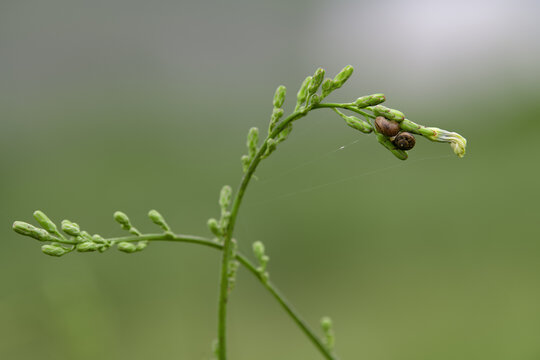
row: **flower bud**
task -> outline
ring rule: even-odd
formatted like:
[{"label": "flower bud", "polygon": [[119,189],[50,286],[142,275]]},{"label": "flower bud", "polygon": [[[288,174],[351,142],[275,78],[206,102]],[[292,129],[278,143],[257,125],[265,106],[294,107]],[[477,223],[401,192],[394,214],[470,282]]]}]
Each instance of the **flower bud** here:
[{"label": "flower bud", "polygon": [[252,244],[253,252],[257,259],[261,258],[265,253],[265,248],[263,243],[259,241],[257,241]]},{"label": "flower bud", "polygon": [[312,80],[308,88],[308,93],[311,95],[316,93],[324,78],[325,73],[325,69],[320,68],[318,69],[317,69],[312,78]]},{"label": "flower bud", "polygon": [[207,220],[207,225],[210,230],[216,237],[220,237],[222,236],[222,232],[220,227],[218,224],[217,220],[215,218],[211,218]]},{"label": "flower bud", "polygon": [[80,229],[78,225],[78,224],[70,222],[69,220],[63,220],[61,224],[62,231],[69,235],[77,237],[80,233]]},{"label": "flower bud", "polygon": [[445,130],[433,127],[423,127],[420,131],[422,135],[429,139],[433,141],[442,142],[449,142],[455,154],[461,158],[465,155],[467,142],[465,138],[459,134],[454,132],[450,132]]},{"label": "flower bud", "polygon": [[130,253],[132,253],[137,251],[137,246],[129,242],[121,242],[117,244],[117,249],[123,252]]},{"label": "flower bud", "polygon": [[323,317],[320,322],[322,330],[323,330],[325,337],[325,342],[327,347],[331,350],[333,350],[335,342],[335,340],[332,321],[330,317]]},{"label": "flower bud", "polygon": [[38,210],[33,213],[34,217],[41,226],[50,233],[55,234],[58,232],[55,224],[41,211]]},{"label": "flower bud", "polygon": [[350,65],[348,65],[342,69],[335,77],[333,80],[334,84],[334,89],[340,88],[350,77],[355,69]]},{"label": "flower bud", "polygon": [[61,246],[50,244],[52,245],[43,245],[41,248],[42,252],[48,255],[58,257],[63,255],[70,251],[67,249]]},{"label": "flower bud", "polygon": [[315,95],[312,95],[310,103],[312,104],[310,105],[316,105],[320,103],[322,99],[317,94],[313,94]]},{"label": "flower bud", "polygon": [[121,225],[122,229],[127,230],[128,230],[132,227],[130,221],[128,217],[125,213],[118,211],[117,210],[114,214],[114,219]]},{"label": "flower bud", "polygon": [[266,141],[267,146],[264,156],[263,154],[263,158],[267,158],[277,147],[277,141],[271,138],[267,140]]},{"label": "flower bud", "polygon": [[34,226],[25,222],[19,221],[15,221],[13,224],[13,230],[21,235],[28,236],[40,241],[57,241],[60,240],[53,236],[45,230]]},{"label": "flower bud", "polygon": [[321,327],[325,333],[330,331],[331,330],[333,326],[332,321],[330,317],[323,317],[320,322],[321,326]]},{"label": "flower bud", "polygon": [[98,234],[96,234],[92,236],[92,241],[99,244],[106,244],[107,242],[103,237]]},{"label": "flower bud", "polygon": [[76,250],[80,252],[92,252],[98,250],[99,246],[99,245],[95,243],[90,241],[86,241],[86,242],[79,243],[76,247]]},{"label": "flower bud", "polygon": [[159,226],[165,231],[170,231],[170,227],[168,225],[165,221],[163,217],[158,211],[154,210],[150,210],[148,214],[149,217],[151,221],[155,224]]},{"label": "flower bud", "polygon": [[377,105],[372,108],[372,110],[376,116],[382,116],[389,120],[394,120],[400,122],[405,119],[405,117],[403,113],[397,110],[385,107],[381,105]]},{"label": "flower bud", "polygon": [[334,83],[332,79],[326,78],[322,84],[322,98],[324,98],[330,94],[334,89]]},{"label": "flower bud", "polygon": [[346,116],[342,118],[346,121],[347,125],[351,127],[364,133],[371,133],[373,130],[372,126],[367,122],[361,119],[354,116]]},{"label": "flower bud", "polygon": [[281,131],[278,135],[278,143],[285,141],[287,139],[293,128],[292,123],[288,123]]},{"label": "flower bud", "polygon": [[259,138],[259,129],[256,127],[251,127],[248,133],[247,140],[248,155],[251,159],[252,158],[256,155],[258,142]]},{"label": "flower bud", "polygon": [[277,88],[274,96],[273,103],[274,108],[281,108],[284,102],[286,94],[286,87],[282,85]]},{"label": "flower bud", "polygon": [[303,104],[306,100],[308,95],[308,88],[312,80],[312,76],[307,76],[309,77],[306,77],[299,90],[297,94],[297,107],[298,107]]},{"label": "flower bud", "polygon": [[361,97],[356,100],[354,104],[359,108],[363,108],[369,106],[374,106],[379,104],[385,101],[386,99],[384,94],[380,93],[376,94],[374,94],[366,96]]},{"label": "flower bud", "polygon": [[230,186],[226,185],[224,186],[223,186],[221,190],[220,195],[219,203],[222,209],[223,210],[228,208],[229,207],[232,194],[232,190]]},{"label": "flower bud", "polygon": [[148,241],[144,240],[145,241],[141,241],[137,243],[136,247],[136,251],[140,251],[144,250],[147,246],[148,245]]}]

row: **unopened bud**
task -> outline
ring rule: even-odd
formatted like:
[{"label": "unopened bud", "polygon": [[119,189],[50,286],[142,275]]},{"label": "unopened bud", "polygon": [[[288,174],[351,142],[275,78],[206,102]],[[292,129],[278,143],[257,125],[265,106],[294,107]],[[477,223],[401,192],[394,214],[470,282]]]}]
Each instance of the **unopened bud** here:
[{"label": "unopened bud", "polygon": [[282,85],[277,88],[274,96],[273,103],[274,108],[281,108],[284,102],[286,94],[286,87]]},{"label": "unopened bud", "polygon": [[228,208],[229,207],[232,194],[232,190],[230,186],[226,185],[222,187],[220,194],[219,203],[222,209],[223,210]]},{"label": "unopened bud", "polygon": [[87,242],[79,243],[76,247],[77,251],[82,252],[92,252],[98,250],[99,246],[99,245],[95,243],[90,241],[85,241]]},{"label": "unopened bud", "polygon": [[48,255],[58,257],[63,255],[70,251],[67,249],[61,246],[55,245],[43,245],[41,248],[42,252]]},{"label": "unopened bud", "polygon": [[285,141],[287,139],[293,128],[292,123],[288,123],[278,135],[278,143],[281,142]]},{"label": "unopened bud", "polygon": [[315,95],[312,95],[310,103],[312,104],[310,105],[316,105],[320,103],[322,99],[317,94],[313,94]]},{"label": "unopened bud", "polygon": [[345,67],[335,76],[333,80],[334,84],[334,89],[340,88],[350,77],[355,69],[350,65],[349,65]]},{"label": "unopened bud", "polygon": [[117,244],[117,249],[123,252],[130,253],[132,253],[137,251],[137,246],[129,242],[121,242]]},{"label": "unopened bud", "polygon": [[358,98],[354,103],[358,108],[363,108],[369,106],[374,106],[384,102],[386,99],[384,94],[380,93],[376,94],[374,94]]},{"label": "unopened bud", "polygon": [[306,77],[299,90],[297,94],[297,107],[298,107],[303,104],[306,100],[308,95],[308,90],[310,83],[311,85],[312,78],[313,77],[310,76]]},{"label": "unopened bud", "polygon": [[13,230],[21,235],[28,236],[40,241],[58,241],[58,239],[49,233],[45,230],[34,226],[25,222],[19,221],[15,221],[13,224]]},{"label": "unopened bud", "polygon": [[249,168],[251,161],[250,157],[247,155],[243,155],[241,158],[242,168],[244,173],[246,173]]},{"label": "unopened bud", "polygon": [[333,325],[330,317],[323,317],[320,322],[321,326],[321,327],[325,333],[331,330]]},{"label": "unopened bud", "polygon": [[132,227],[129,219],[127,215],[124,213],[120,211],[116,211],[114,214],[114,218],[121,226],[124,230],[128,230]]},{"label": "unopened bud", "polygon": [[74,236],[78,236],[80,233],[80,229],[78,225],[78,224],[70,222],[69,220],[63,220],[61,224],[62,231],[69,235]]},{"label": "unopened bud", "polygon": [[389,120],[394,120],[400,122],[405,119],[405,115],[400,111],[393,109],[380,105],[377,105],[372,108],[372,110],[376,116],[382,116]]},{"label": "unopened bud", "polygon": [[136,247],[136,251],[140,251],[144,250],[147,246],[148,245],[148,241],[141,241],[137,243]]},{"label": "unopened bud", "polygon": [[163,217],[158,211],[154,210],[150,210],[148,214],[149,217],[151,221],[155,224],[159,226],[165,231],[170,231],[170,228]]},{"label": "unopened bud", "polygon": [[265,248],[263,243],[259,241],[255,241],[252,246],[254,254],[258,260],[260,258],[265,254]]},{"label": "unopened bud", "polygon": [[248,156],[252,159],[256,154],[259,137],[259,130],[257,127],[253,127],[249,130],[247,138]]},{"label": "unopened bud", "polygon": [[220,226],[219,228],[218,222],[215,218],[211,218],[207,221],[207,225],[210,230],[214,235],[218,237],[222,236],[222,232]]},{"label": "unopened bud", "polygon": [[312,78],[312,80],[308,88],[308,93],[310,94],[314,94],[316,93],[324,78],[325,73],[325,69],[320,68],[318,69],[317,69]]},{"label": "unopened bud", "polygon": [[322,98],[324,98],[330,94],[334,89],[334,83],[332,79],[328,78],[324,80],[324,81],[322,84]]},{"label": "unopened bud", "polygon": [[373,130],[372,126],[367,122],[361,119],[354,116],[347,116],[343,118],[349,126],[364,133],[371,133]]},{"label": "unopened bud", "polygon": [[41,226],[50,233],[55,234],[58,232],[55,224],[41,211],[38,210],[33,213],[34,217]]},{"label": "unopened bud", "polygon": [[104,244],[108,242],[103,238],[103,237],[98,234],[96,234],[92,236],[92,241],[99,244]]}]

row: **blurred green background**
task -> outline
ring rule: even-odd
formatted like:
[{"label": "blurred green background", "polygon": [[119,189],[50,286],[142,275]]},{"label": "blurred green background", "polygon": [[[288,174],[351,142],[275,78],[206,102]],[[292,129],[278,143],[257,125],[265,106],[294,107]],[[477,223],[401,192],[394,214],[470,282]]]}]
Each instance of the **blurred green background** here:
[{"label": "blurred green background", "polygon": [[[460,161],[448,146],[419,139],[407,162],[399,162],[373,138],[351,130],[330,111],[321,110],[298,122],[290,137],[271,158],[263,162],[241,209],[236,235],[244,252],[250,253],[252,241],[263,240],[269,253],[271,278],[314,327],[324,314],[334,318],[338,353],[344,359],[410,360],[429,359],[531,360],[540,358],[540,265],[538,148],[540,77],[540,7],[537,1],[245,1],[133,1],[1,0],[0,5],[0,107],[1,225],[0,359],[210,359],[211,342],[215,338],[219,252],[186,244],[155,243],[142,253],[127,255],[114,250],[101,254],[74,254],[58,259],[42,255],[38,243],[11,232],[13,220],[32,221],[32,211],[41,209],[57,222],[67,217],[91,232],[109,236],[123,235],[111,215],[116,209],[126,212],[141,231],[156,231],[145,215],[153,207],[163,213],[176,232],[209,236],[205,220],[218,214],[217,197],[222,184],[238,185],[248,127],[257,126],[266,131],[274,89],[282,83],[290,89],[286,110],[291,110],[300,81],[321,65],[332,75],[349,63],[357,69],[348,83],[328,100],[349,101],[373,92],[385,92],[389,105],[405,112],[412,121],[460,132],[469,140],[468,155]],[[318,359],[322,358],[255,278],[242,269],[230,301],[229,345],[230,359]]]}]

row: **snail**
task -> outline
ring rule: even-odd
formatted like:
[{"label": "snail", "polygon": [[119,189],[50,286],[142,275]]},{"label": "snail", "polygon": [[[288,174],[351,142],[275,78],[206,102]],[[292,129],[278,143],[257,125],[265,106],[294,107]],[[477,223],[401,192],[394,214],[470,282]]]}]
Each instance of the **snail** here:
[{"label": "snail", "polygon": [[395,137],[394,136],[393,143],[398,149],[403,150],[409,150],[413,148],[415,144],[415,138],[411,133],[407,132],[400,132]]},{"label": "snail", "polygon": [[398,122],[397,121],[389,120],[382,116],[379,116],[375,118],[375,126],[378,132],[388,137],[392,137],[397,135],[398,134],[400,130],[400,126]]}]

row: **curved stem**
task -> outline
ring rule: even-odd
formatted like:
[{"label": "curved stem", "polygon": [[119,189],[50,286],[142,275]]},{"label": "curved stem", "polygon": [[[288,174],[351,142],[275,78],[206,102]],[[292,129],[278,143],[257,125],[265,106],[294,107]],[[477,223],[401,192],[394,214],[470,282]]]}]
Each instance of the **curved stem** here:
[{"label": "curved stem", "polygon": [[329,103],[328,103],[324,103],[322,104],[318,104],[313,106],[313,109],[324,108],[340,108],[348,110],[370,118],[375,119],[375,116],[364,111],[360,109],[352,104]]},{"label": "curved stem", "polygon": [[223,249],[221,265],[220,288],[218,307],[218,360],[226,360],[226,332],[227,306],[229,291],[229,287],[228,270],[231,259],[231,249],[232,237],[239,209],[241,204],[247,187],[255,171],[267,149],[267,141],[274,138],[290,123],[302,117],[307,115],[310,110],[321,108],[343,108],[369,117],[373,117],[373,115],[366,113],[351,104],[324,103],[326,104],[311,105],[295,111],[278,124],[274,129],[267,137],[255,155],[248,169],[242,179],[232,205],[229,221],[223,237]]},{"label": "curved stem", "polygon": [[[326,359],[331,360],[338,360],[338,358],[329,351],[322,341],[301,317],[294,308],[275,286],[272,282],[265,280],[254,264],[249,261],[247,257],[239,252],[237,252],[236,259],[250,272],[255,276],[272,295],[300,328]],[[172,235],[166,234],[147,234],[145,235],[114,238],[106,239],[115,242],[137,242],[142,240],[151,241],[166,241],[192,243],[209,247],[223,251],[224,245],[203,237],[188,235],[176,234]]]},{"label": "curved stem", "polygon": [[231,242],[235,224],[239,209],[242,202],[245,191],[251,179],[267,148],[267,140],[276,136],[289,123],[307,114],[307,110],[294,112],[282,121],[268,136],[254,157],[247,171],[244,175],[234,199],[231,210],[229,221],[224,235],[222,259],[221,264],[220,290],[218,308],[218,360],[226,360],[226,328],[227,306],[229,288],[228,269],[231,258]]}]

